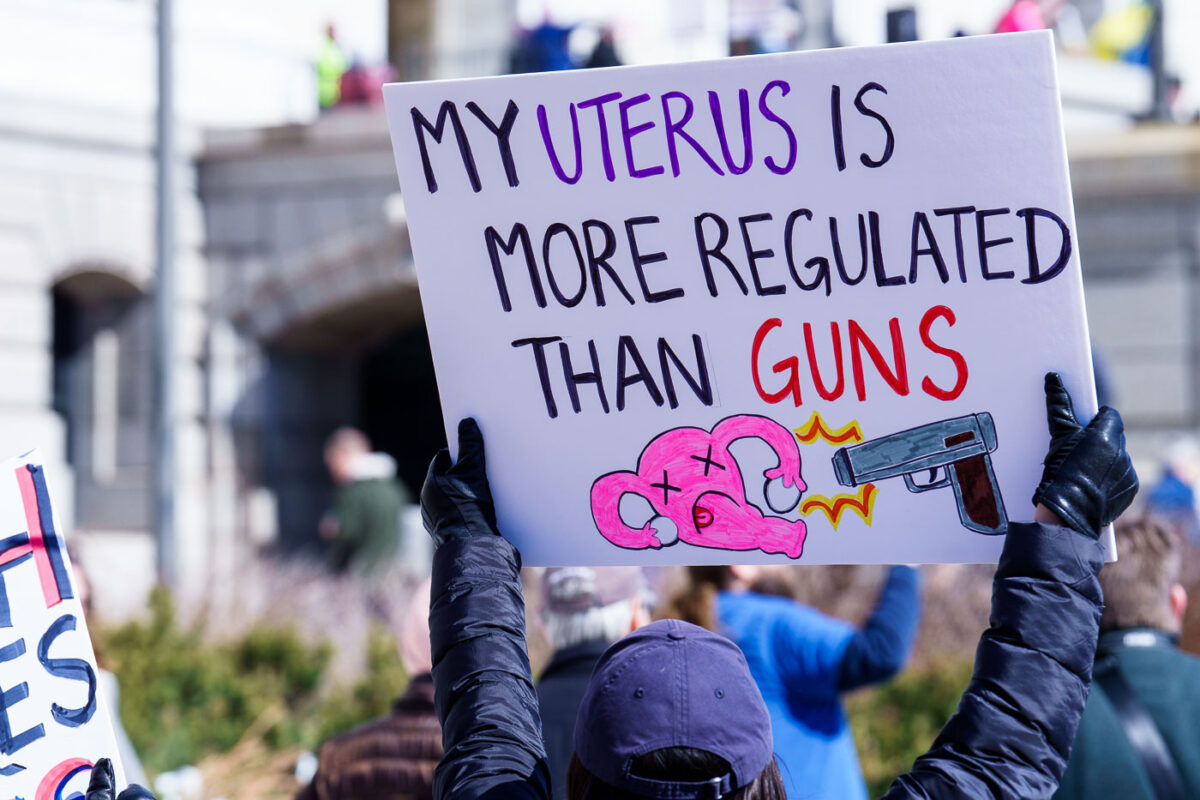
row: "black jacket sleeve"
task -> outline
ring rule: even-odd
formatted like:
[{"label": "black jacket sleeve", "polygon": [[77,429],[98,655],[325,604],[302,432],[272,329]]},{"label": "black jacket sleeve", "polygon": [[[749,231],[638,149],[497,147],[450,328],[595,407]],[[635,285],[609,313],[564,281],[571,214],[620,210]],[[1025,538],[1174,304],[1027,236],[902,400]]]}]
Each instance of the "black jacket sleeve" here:
[{"label": "black jacket sleeve", "polygon": [[1047,525],[1012,523],[994,579],[990,625],[978,644],[973,677],[957,709],[927,753],[893,783],[884,800],[948,798],[1049,798],[1062,778],[1088,692],[1103,601],[1097,575],[1103,561],[1099,543],[1070,529]]},{"label": "black jacket sleeve", "polygon": [[434,776],[434,797],[458,800],[549,800],[550,794],[538,705],[526,649],[524,601],[521,592],[519,553],[501,536],[475,535],[449,539],[439,547],[434,556],[430,621],[436,711],[442,724],[444,755]]}]

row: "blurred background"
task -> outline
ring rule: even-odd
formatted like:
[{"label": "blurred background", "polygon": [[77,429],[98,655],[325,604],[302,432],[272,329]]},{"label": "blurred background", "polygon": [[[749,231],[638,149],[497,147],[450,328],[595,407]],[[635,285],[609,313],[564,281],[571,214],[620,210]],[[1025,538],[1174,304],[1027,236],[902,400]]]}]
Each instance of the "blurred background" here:
[{"label": "blurred background", "polygon": [[[1200,4],[1190,0],[974,0],[335,0],[0,0],[0,347],[0,454],[41,448],[76,559],[90,577],[95,635],[102,657],[121,679],[125,722],[152,775],[169,772],[164,797],[289,797],[299,751],[386,708],[406,679],[395,653],[393,621],[428,568],[428,547],[410,506],[387,580],[329,560],[337,539],[323,526],[342,486],[326,444],[338,428],[358,429],[399,497],[413,497],[444,432],[379,87],[387,82],[687,60],[1052,27],[1055,32],[1081,252],[1101,400],[1121,407],[1145,489],[1161,486],[1165,511],[1194,537],[1200,408]],[[926,704],[902,713],[935,731],[961,691],[975,638],[985,624],[990,570],[927,569],[926,618],[912,683],[899,700],[863,694],[861,719],[879,719],[881,701]],[[852,619],[865,613],[879,570],[798,568],[793,582],[803,599]],[[903,741],[929,738],[896,723],[892,749],[862,757],[873,782],[904,769]]]}]

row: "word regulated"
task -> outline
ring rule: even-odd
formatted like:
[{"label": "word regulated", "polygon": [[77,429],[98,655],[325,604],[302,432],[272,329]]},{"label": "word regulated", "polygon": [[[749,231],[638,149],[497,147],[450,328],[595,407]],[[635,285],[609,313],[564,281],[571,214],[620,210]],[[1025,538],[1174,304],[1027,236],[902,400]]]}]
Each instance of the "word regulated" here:
[{"label": "word regulated", "polygon": [[[895,287],[936,281],[940,284],[1016,280],[1029,286],[1048,282],[1063,273],[1074,249],[1068,225],[1056,214],[1043,208],[979,208],[969,205],[912,212],[910,234],[901,240],[885,240],[880,213],[871,211],[856,214],[854,222],[833,215],[819,221],[809,208],[798,208],[779,218],[768,211],[739,216],[734,223],[711,211],[693,217],[697,259],[709,296],[716,298],[724,291],[766,297],[799,291],[832,295],[833,286]],[[553,221],[538,237],[522,222],[514,223],[505,236],[493,225],[484,230],[484,241],[501,309],[513,312],[515,291],[513,272],[527,276],[528,292],[520,291],[539,308],[580,306],[589,296],[596,307],[660,303],[685,296],[685,285],[659,273],[671,267],[669,254],[648,243],[662,219],[643,214],[614,225],[592,218],[573,225]]]}]

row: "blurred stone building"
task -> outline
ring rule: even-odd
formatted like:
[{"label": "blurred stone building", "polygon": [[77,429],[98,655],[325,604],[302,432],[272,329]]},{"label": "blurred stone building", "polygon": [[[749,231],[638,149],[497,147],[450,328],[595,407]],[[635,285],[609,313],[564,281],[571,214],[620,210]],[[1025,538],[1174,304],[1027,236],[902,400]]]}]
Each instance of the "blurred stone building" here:
[{"label": "blurred stone building", "polygon": [[[405,79],[496,73],[503,70],[524,0],[255,0],[182,0],[179,4],[180,114],[177,347],[173,362],[178,405],[171,411],[178,438],[177,532],[183,594],[196,600],[232,579],[238,561],[266,546],[293,553],[312,544],[331,489],[320,457],[323,440],[336,425],[356,424],[399,461],[401,477],[416,489],[443,431],[386,125],[380,109],[339,109],[316,120],[311,58],[325,20],[336,19],[344,45],[369,61],[388,54]],[[154,579],[151,492],[154,464],[151,294],[154,290],[153,4],[145,0],[0,0],[14,44],[0,54],[0,355],[0,454],[14,454],[38,445],[51,467],[60,510],[92,570],[117,579],[97,582],[97,598],[111,614],[137,609]],[[1200,128],[1130,128],[1128,120],[1145,103],[1144,77],[1062,62],[1080,239],[1092,333],[1129,426],[1135,454],[1148,463],[1163,439],[1200,423]],[[643,25],[627,50],[642,61],[712,56],[722,47],[724,0],[687,1],[642,8]],[[618,2],[631,13],[647,4]]]},{"label": "blurred stone building", "polygon": [[[359,425],[399,460],[403,480],[416,485],[430,456],[444,439],[385,124],[379,110],[339,109],[318,121],[313,61],[324,26],[332,22],[348,60],[371,64],[390,58],[406,80],[503,72],[518,22],[516,0],[175,0],[178,151],[176,351],[171,364],[177,405],[170,412],[177,439],[176,530],[181,594],[192,605],[232,582],[239,561],[267,546],[291,552],[312,544],[331,489],[320,454],[323,440],[336,425]],[[0,451],[5,457],[39,447],[52,476],[60,520],[93,574],[98,606],[117,617],[139,609],[155,580],[152,493],[155,464],[153,367],[155,34],[156,6],[152,0],[0,0],[8,36],[0,54],[0,306]],[[661,26],[642,33],[665,59],[720,55],[724,0],[702,0],[643,15]],[[694,25],[698,8],[711,20]]]}]

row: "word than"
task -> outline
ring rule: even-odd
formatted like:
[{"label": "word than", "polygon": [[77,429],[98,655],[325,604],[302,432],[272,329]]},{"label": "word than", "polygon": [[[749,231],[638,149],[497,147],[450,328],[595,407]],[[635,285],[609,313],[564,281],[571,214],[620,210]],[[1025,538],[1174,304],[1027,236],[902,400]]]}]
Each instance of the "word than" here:
[{"label": "word than", "polygon": [[702,340],[698,334],[691,334],[690,355],[685,348],[679,348],[684,357],[665,338],[659,337],[651,347],[640,346],[631,335],[619,335],[614,354],[605,353],[612,370],[602,370],[600,352],[594,339],[586,341],[586,357],[557,336],[533,337],[512,341],[513,348],[530,348],[548,415],[552,419],[560,415],[554,385],[565,388],[575,415],[583,411],[579,387],[589,386],[595,391],[600,408],[607,415],[611,410],[609,397],[613,397],[617,411],[625,410],[629,389],[639,387],[657,407],[667,403],[673,410],[680,405],[678,387],[680,381],[705,407],[714,405],[713,385]]}]

